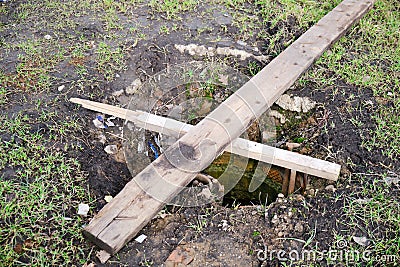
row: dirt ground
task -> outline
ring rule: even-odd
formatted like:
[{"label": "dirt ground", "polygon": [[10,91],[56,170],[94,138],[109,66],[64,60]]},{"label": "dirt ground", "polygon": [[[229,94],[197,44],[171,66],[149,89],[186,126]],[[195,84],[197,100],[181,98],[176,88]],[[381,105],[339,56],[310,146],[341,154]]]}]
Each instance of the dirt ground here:
[{"label": "dirt ground", "polygon": [[[339,241],[345,240],[348,247],[357,247],[356,242],[349,237],[375,233],[374,239],[394,239],[392,223],[369,224],[348,215],[349,200],[368,199],[368,193],[363,189],[371,186],[385,188],[383,197],[398,199],[399,187],[394,183],[388,186],[383,178],[377,183],[374,178],[384,173],[400,173],[400,162],[395,158],[385,157],[378,149],[369,151],[362,146],[362,136],[368,138],[369,130],[374,129],[375,125],[372,115],[377,102],[370,88],[350,84],[338,78],[333,85],[323,88],[311,82],[306,84],[296,83],[287,93],[292,96],[308,97],[317,103],[316,107],[307,113],[290,112],[274,104],[273,109],[285,115],[289,122],[282,124],[278,122],[276,144],[285,149],[285,142],[295,142],[301,137],[301,146],[295,151],[340,164],[342,168],[339,181],[334,183],[311,176],[306,191],[267,204],[254,198],[253,205],[240,206],[240,200],[229,206],[215,203],[200,207],[186,208],[168,206],[139,233],[148,236],[142,244],[133,240],[105,264],[101,264],[95,255],[98,248],[94,247],[89,261],[98,266],[168,266],[165,262],[170,254],[178,248],[186,253],[183,258],[192,260],[188,266],[298,266],[319,266],[348,266],[358,261],[331,261],[325,256],[319,261],[286,258],[278,261],[277,254],[280,249],[287,252],[307,250],[324,251],[340,248]],[[32,94],[20,84],[19,93],[8,95],[8,104],[1,113],[9,117],[23,110],[33,121],[41,115],[34,111],[37,101],[47,101],[46,112],[56,111],[59,118],[74,120],[80,125],[78,129],[54,144],[52,148],[66,153],[69,157],[78,159],[82,170],[87,174],[87,182],[95,207],[91,215],[99,211],[106,203],[104,196],[115,196],[132,177],[123,157],[104,153],[105,145],[116,144],[121,150],[123,121],[119,119],[112,121],[118,126],[105,129],[97,129],[91,121],[96,118],[96,113],[83,109],[67,101],[72,97],[79,97],[114,105],[126,105],[131,97],[125,90],[138,78],[144,83],[149,77],[163,70],[188,61],[217,61],[232,66],[247,75],[269,63],[273,55],[262,61],[256,60],[258,56],[271,54],[267,49],[269,40],[257,35],[258,28],[243,42],[240,37],[240,28],[235,24],[232,13],[223,5],[202,3],[195,11],[202,16],[195,16],[193,12],[181,12],[179,22],[165,18],[165,13],[157,13],[147,5],[140,5],[132,11],[132,17],[119,16],[122,24],[134,24],[146,37],[138,41],[128,38],[124,40],[125,58],[125,68],[115,72],[109,81],[97,73],[92,51],[82,58],[90,76],[96,77],[92,83],[85,83],[83,87],[78,86],[80,78],[76,71],[79,62],[61,61],[54,66],[58,70],[52,73],[55,83],[50,92]],[[222,55],[205,55],[181,53],[174,45],[187,45],[191,43],[213,48],[224,47],[245,51],[253,56],[243,59],[239,57]],[[293,18],[263,30],[272,36],[285,27],[287,34],[277,40],[275,47],[278,51],[287,46],[287,42],[301,35],[304,31]],[[75,20],[79,32],[96,44],[104,37],[104,23],[81,17]],[[18,60],[12,51],[0,58],[2,73],[13,73]],[[9,12],[1,17],[1,24],[18,24],[13,13],[25,1],[9,1]],[[32,130],[50,137],[52,122],[43,123],[32,123]],[[47,34],[46,29],[35,28],[33,24],[18,28],[26,36]],[[0,170],[1,175],[11,180],[17,170],[8,167]],[[3,38],[17,38],[12,29],[1,32]],[[15,140],[10,134],[2,133],[1,140]],[[62,93],[56,89],[61,85],[68,87]],[[116,35],[126,34],[125,30],[117,30]],[[168,35],[162,29],[173,29]],[[67,143],[70,149],[64,150]],[[101,142],[102,135],[106,140]]]}]

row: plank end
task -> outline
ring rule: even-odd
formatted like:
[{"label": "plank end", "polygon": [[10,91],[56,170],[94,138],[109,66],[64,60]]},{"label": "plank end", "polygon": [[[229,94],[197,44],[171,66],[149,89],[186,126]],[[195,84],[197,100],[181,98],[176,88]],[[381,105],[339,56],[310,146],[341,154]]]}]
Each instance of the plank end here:
[{"label": "plank end", "polygon": [[90,229],[87,228],[89,227],[85,227],[82,231],[82,233],[87,240],[88,240],[111,255],[113,255],[117,252],[115,248],[113,248],[102,240],[93,234],[92,234]]}]

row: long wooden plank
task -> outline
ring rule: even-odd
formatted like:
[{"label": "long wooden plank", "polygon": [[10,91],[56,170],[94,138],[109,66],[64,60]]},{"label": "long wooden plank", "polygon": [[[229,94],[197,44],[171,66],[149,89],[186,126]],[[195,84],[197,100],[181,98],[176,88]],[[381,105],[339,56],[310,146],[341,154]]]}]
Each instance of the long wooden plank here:
[{"label": "long wooden plank", "polygon": [[84,234],[96,244],[112,254],[118,251],[132,238],[174,197],[195,177],[196,173],[207,167],[221,152],[251,124],[253,120],[267,110],[279,97],[286,90],[290,87],[301,74],[309,68],[314,61],[356,21],[372,7],[374,1],[357,0],[345,0],[329,13],[278,56],[268,65],[199,123],[191,129],[151,164],[129,182],[119,194],[98,213],[84,230]]},{"label": "long wooden plank", "polygon": [[[330,180],[335,181],[338,179],[341,166],[337,164],[289,151],[269,146],[237,137],[232,143],[232,146],[228,146],[225,151],[264,162],[305,173]],[[134,122],[136,126],[149,130],[166,134],[178,138],[187,133],[193,126],[182,122],[148,113],[138,110],[130,110],[106,104],[78,98],[71,98],[70,101],[77,104],[81,104],[85,108],[113,116],[129,121]]]}]

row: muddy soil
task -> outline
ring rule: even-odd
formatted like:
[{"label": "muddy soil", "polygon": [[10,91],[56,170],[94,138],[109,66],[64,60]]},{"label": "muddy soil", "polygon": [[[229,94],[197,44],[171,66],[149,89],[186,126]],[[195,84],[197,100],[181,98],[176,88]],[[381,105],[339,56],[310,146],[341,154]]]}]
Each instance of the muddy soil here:
[{"label": "muddy soil", "polygon": [[[193,208],[166,207],[163,215],[157,217],[138,234],[147,234],[147,239],[141,244],[133,240],[105,264],[100,264],[93,252],[92,260],[99,266],[162,266],[172,251],[179,247],[187,250],[192,261],[191,266],[279,266],[278,260],[263,258],[262,252],[283,249],[302,249],[306,241],[310,247],[317,245],[322,250],[333,246],[335,232],[346,231],[346,218],[342,216],[343,199],[334,197],[359,189],[360,185],[356,182],[344,188],[340,188],[333,194],[324,190],[326,181],[312,177],[308,189],[318,189],[322,194],[317,196],[297,194],[288,199],[282,198],[267,206],[255,198],[253,206],[225,206],[218,204]],[[256,32],[245,43],[239,42],[240,30],[232,24],[232,17],[228,11],[218,6],[201,5],[199,11],[207,11],[208,16],[198,17],[186,12],[178,29],[168,34],[159,34],[162,24],[172,28],[172,22],[156,14],[146,6],[140,6],[137,10],[136,22],[140,24],[146,38],[133,46],[127,58],[127,67],[112,82],[98,81],[82,89],[73,88],[61,96],[57,91],[39,97],[50,102],[57,98],[57,105],[49,106],[48,111],[56,110],[63,117],[67,116],[83,125],[83,129],[69,134],[63,143],[81,147],[81,150],[65,149],[69,156],[77,158],[88,176],[88,185],[97,205],[96,213],[106,204],[104,197],[108,195],[115,196],[132,177],[123,158],[119,156],[105,154],[104,145],[115,144],[121,149],[121,136],[123,121],[115,119],[116,127],[98,130],[91,121],[97,117],[95,113],[75,106],[67,100],[71,97],[89,97],[93,100],[116,105],[128,104],[130,97],[125,90],[138,77],[143,83],[151,76],[168,67],[194,60],[210,61],[217,60],[234,67],[250,76],[249,67],[250,61],[260,67],[265,66],[271,60],[258,61],[254,58],[265,53],[268,39],[258,38]],[[375,128],[371,115],[376,102],[370,89],[357,87],[339,81],[333,87],[319,88],[312,84],[293,87],[289,94],[309,97],[318,103],[317,107],[309,113],[299,114],[282,110],[277,106],[272,107],[289,117],[289,122],[279,126],[277,144],[281,147],[299,137],[304,138],[298,152],[341,164],[342,170],[339,186],[354,173],[364,173],[370,171],[400,170],[400,162],[383,157],[381,151],[369,151],[362,147],[361,135],[368,136],[368,130]],[[179,52],[175,44],[187,45],[191,43],[215,48],[222,47],[242,50],[255,55],[243,60],[238,57],[221,55],[207,56]],[[279,27],[287,27],[289,34],[277,42],[278,49],[284,49],[287,41],[303,33],[295,20],[291,19],[266,30],[271,34],[276,33]],[[29,105],[34,105],[36,97],[28,98],[21,107],[21,96],[11,96],[10,104],[4,112],[10,116],[23,109],[29,112]],[[81,20],[81,32],[96,39],[102,30],[102,26]],[[74,65],[62,63],[58,66],[74,80]],[[8,58],[1,59],[4,71],[10,70],[15,59],[10,53]],[[45,132],[49,125],[37,125],[32,118],[32,129]],[[14,19],[12,14],[3,17],[1,23],[9,23]],[[4,169],[0,175],[10,176],[14,170]],[[362,130],[354,121],[353,117],[363,124]],[[125,91],[120,95],[115,97],[115,91]],[[64,144],[54,144],[63,150]],[[398,194],[398,189],[393,188],[393,194]],[[2,37],[12,36],[10,31]],[[8,136],[1,136],[1,140],[7,140]]]}]

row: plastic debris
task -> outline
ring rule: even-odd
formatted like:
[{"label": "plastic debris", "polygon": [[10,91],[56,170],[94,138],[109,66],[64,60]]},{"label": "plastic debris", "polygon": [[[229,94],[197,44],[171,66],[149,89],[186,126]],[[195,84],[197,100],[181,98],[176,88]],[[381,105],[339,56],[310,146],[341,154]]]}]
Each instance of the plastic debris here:
[{"label": "plastic debris", "polygon": [[104,198],[104,199],[108,204],[113,198],[113,197],[109,195],[106,195]]},{"label": "plastic debris", "polygon": [[149,145],[154,154],[156,160],[159,156],[159,155],[156,148],[155,147],[150,141],[148,141],[148,145]]},{"label": "plastic debris", "polygon": [[116,154],[118,151],[118,149],[116,145],[107,145],[104,149],[105,152],[109,154]]},{"label": "plastic debris", "polygon": [[147,237],[146,235],[142,234],[136,238],[135,241],[139,243],[143,243],[144,241]]},{"label": "plastic debris", "polygon": [[64,90],[62,89],[65,89],[65,85],[62,85],[58,87],[58,91],[60,92]]},{"label": "plastic debris", "polygon": [[48,40],[52,39],[51,35],[48,35],[48,34],[44,36],[44,39]]},{"label": "plastic debris", "polygon": [[108,127],[112,127],[117,126],[113,123],[115,122],[110,121],[116,119],[116,117],[112,116],[114,117],[111,117],[107,118],[107,119],[105,123]]},{"label": "plastic debris", "polygon": [[102,116],[100,115],[99,114],[96,118],[96,119],[93,120],[93,122],[96,128],[103,129],[108,128],[108,126],[104,124],[104,120]]},{"label": "plastic debris", "polygon": [[89,211],[89,206],[88,204],[80,203],[78,207],[78,215],[81,215],[86,217]]}]

